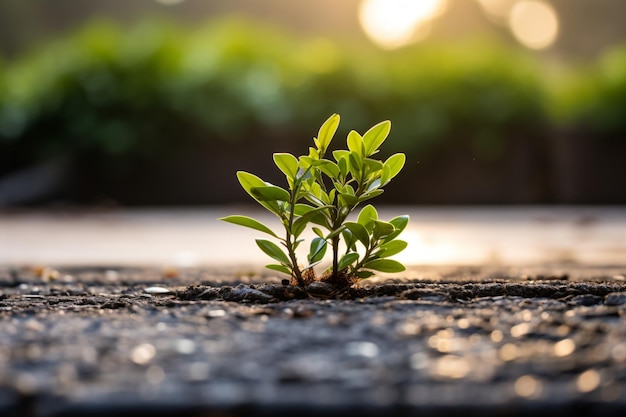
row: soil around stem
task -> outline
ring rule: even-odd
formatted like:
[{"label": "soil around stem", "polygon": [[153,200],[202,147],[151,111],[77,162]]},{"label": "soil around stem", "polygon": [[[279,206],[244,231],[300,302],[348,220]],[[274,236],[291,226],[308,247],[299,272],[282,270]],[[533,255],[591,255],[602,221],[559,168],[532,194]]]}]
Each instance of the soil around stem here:
[{"label": "soil around stem", "polygon": [[412,270],[412,278],[369,279],[345,290],[324,282],[312,282],[305,291],[292,285],[283,285],[279,277],[223,270],[90,267],[78,268],[0,268],[0,416],[204,415],[341,415],[358,413],[368,415],[451,415],[460,412],[478,415],[622,415],[626,401],[626,267],[589,268],[567,265],[519,268],[487,267],[426,267]]}]

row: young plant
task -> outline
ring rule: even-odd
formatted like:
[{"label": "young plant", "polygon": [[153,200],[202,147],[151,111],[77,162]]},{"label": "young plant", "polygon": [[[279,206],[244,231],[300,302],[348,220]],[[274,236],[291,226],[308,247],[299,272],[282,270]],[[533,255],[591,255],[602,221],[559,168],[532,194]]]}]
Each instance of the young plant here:
[{"label": "young plant", "polygon": [[[237,172],[238,180],[246,192],[256,201],[279,218],[283,226],[282,232],[276,232],[257,220],[249,217],[236,215],[224,217],[219,220],[251,228],[269,235],[279,243],[264,239],[257,239],[256,243],[262,251],[277,262],[265,266],[270,269],[290,275],[296,284],[303,287],[316,278],[313,267],[323,260],[329,246],[332,253],[332,264],[319,279],[341,286],[350,286],[359,279],[373,276],[373,271],[388,272],[400,272],[406,270],[403,264],[388,258],[406,249],[407,243],[397,238],[407,225],[409,220],[408,216],[398,216],[387,222],[380,220],[376,209],[371,205],[367,205],[360,210],[355,221],[348,221],[349,215],[362,203],[383,193],[383,189],[401,170],[405,163],[405,155],[400,152],[383,161],[372,158],[390,133],[391,122],[384,121],[374,126],[363,135],[351,130],[347,137],[347,149],[330,151],[333,160],[326,158],[330,144],[338,128],[340,117],[335,113],[321,127],[307,155],[296,157],[288,153],[275,153],[273,157],[275,164],[286,175],[287,189],[269,183],[250,173],[242,171]],[[305,240],[300,237],[309,227],[316,236],[310,241],[306,267],[302,267],[297,259],[296,250]]]}]

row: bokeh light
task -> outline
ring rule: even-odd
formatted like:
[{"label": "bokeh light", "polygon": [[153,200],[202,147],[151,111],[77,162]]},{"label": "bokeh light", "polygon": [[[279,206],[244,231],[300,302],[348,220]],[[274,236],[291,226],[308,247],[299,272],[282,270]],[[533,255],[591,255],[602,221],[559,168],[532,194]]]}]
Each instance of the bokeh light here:
[{"label": "bokeh light", "polygon": [[542,1],[534,0],[526,0],[516,3],[511,12],[509,18],[509,23],[512,31],[517,40],[525,46],[532,49],[543,49],[552,45],[557,38],[559,29],[559,23],[557,14],[552,6]]},{"label": "bokeh light", "polygon": [[509,15],[515,4],[517,0],[477,0],[483,9],[489,16],[501,19],[506,19]]},{"label": "bokeh light", "polygon": [[363,0],[359,8],[359,20],[362,27],[369,38],[381,47],[391,49],[400,47],[424,38],[429,32],[429,22],[444,12],[447,6],[447,0],[423,0],[419,1],[409,0]]}]

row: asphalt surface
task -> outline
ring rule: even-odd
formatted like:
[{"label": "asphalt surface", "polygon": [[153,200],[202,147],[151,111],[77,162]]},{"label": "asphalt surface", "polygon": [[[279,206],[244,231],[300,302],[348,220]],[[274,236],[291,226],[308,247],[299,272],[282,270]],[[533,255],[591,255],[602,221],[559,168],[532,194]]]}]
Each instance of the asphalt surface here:
[{"label": "asphalt surface", "polygon": [[340,293],[317,287],[316,298],[304,299],[295,288],[282,286],[277,277],[257,275],[243,276],[208,269],[108,268],[0,268],[0,416],[103,416],[116,415],[195,416],[458,415],[536,416],[541,415],[623,415],[626,408],[626,267],[580,267],[565,265],[546,267],[436,267],[415,269],[413,279],[367,280],[358,289]]}]

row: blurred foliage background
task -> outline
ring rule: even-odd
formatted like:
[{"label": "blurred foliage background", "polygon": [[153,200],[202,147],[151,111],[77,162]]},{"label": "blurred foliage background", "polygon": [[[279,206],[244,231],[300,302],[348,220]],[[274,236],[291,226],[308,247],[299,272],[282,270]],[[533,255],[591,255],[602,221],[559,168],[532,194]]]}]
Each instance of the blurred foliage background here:
[{"label": "blurred foliage background", "polygon": [[[358,24],[359,1],[331,2],[244,1],[225,2],[175,1],[22,1],[0,0],[0,205],[112,203],[130,205],[234,203],[247,200],[235,180],[235,170],[248,170],[279,184],[283,180],[271,161],[272,152],[305,153],[320,124],[332,113],[341,113],[342,125],[335,140],[341,147],[350,128],[362,131],[384,118],[392,120],[392,134],[385,147],[388,153],[406,152],[408,165],[380,199],[388,203],[424,204],[511,203],[626,203],[626,46],[622,46],[619,19],[596,41],[594,49],[575,41],[580,34],[564,25],[589,12],[581,1],[544,3],[560,13],[561,37],[541,47],[527,43],[479,8],[493,2],[534,3],[520,0],[448,0],[446,12],[429,18],[429,37],[420,35],[417,24],[410,40],[393,48],[367,38]],[[626,8],[622,2],[603,0],[607,19]]]}]

